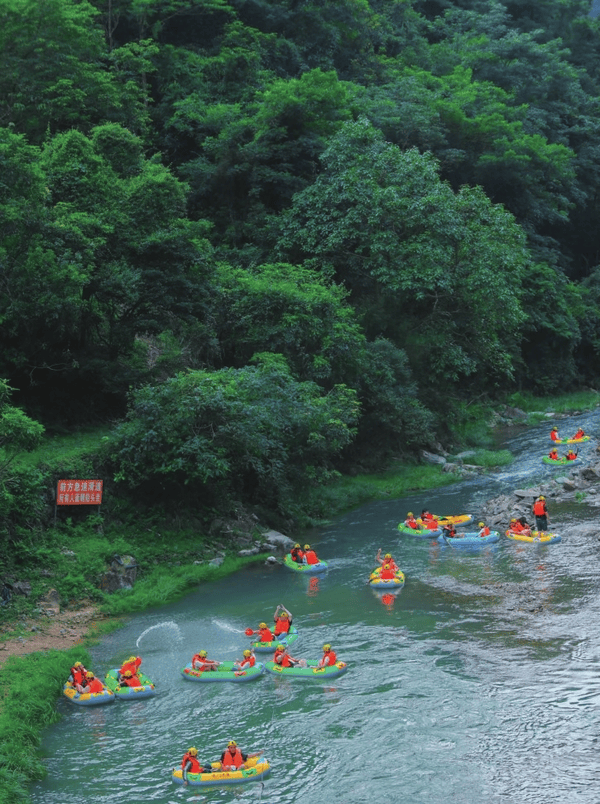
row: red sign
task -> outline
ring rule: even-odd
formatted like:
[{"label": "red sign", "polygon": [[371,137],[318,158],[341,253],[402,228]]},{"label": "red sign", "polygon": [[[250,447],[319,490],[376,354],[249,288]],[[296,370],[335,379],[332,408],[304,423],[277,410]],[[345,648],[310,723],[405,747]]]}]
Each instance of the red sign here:
[{"label": "red sign", "polygon": [[103,481],[96,479],[91,480],[79,479],[66,479],[58,481],[57,488],[57,494],[56,505],[99,505],[102,500]]}]

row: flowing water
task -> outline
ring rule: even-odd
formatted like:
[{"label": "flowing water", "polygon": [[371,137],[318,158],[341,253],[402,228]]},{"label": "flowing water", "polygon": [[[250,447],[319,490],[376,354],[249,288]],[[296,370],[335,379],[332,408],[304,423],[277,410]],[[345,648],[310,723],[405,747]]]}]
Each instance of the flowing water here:
[{"label": "flowing water", "polygon": [[[597,514],[585,505],[550,505],[551,523],[564,534],[562,543],[544,546],[503,541],[478,552],[463,551],[398,534],[396,526],[406,513],[426,506],[436,513],[476,512],[485,499],[550,478],[554,470],[539,461],[548,450],[549,425],[508,432],[504,444],[518,457],[514,465],[501,472],[411,497],[366,505],[307,537],[330,567],[323,577],[298,576],[282,566],[255,566],[199,589],[177,603],[139,615],[93,650],[94,669],[102,674],[135,652],[143,656],[142,670],[155,681],[159,694],[152,699],[88,709],[60,699],[61,722],[47,731],[42,744],[49,776],[31,788],[33,801],[42,804],[226,802],[277,804],[361,804],[372,795],[389,802],[482,804],[542,803],[597,804],[600,800],[598,748],[600,686],[596,669],[600,653],[599,542],[591,527]],[[330,642],[349,667],[347,674],[328,683],[265,676],[245,684],[194,683],[183,680],[179,672],[197,650],[207,648],[210,658],[238,659],[248,642],[243,629],[270,619],[278,602],[291,610],[301,635],[291,651],[299,657],[319,658],[324,641]],[[269,779],[237,787],[183,788],[173,784],[169,775],[189,746],[197,746],[201,760],[216,759],[231,737],[246,751],[263,750],[273,766]],[[365,584],[379,546],[393,553],[408,579],[400,592],[384,596]],[[600,415],[596,412],[561,422],[560,433],[598,429]],[[580,516],[589,521],[582,532],[574,526]],[[597,443],[592,441],[580,450],[591,456]]]}]

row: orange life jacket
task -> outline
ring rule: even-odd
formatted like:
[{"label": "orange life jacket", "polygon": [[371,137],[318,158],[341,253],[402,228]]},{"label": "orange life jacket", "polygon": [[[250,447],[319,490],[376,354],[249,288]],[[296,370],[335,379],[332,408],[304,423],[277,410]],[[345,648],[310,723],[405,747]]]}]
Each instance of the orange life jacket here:
[{"label": "orange life jacket", "polygon": [[333,666],[337,662],[337,658],[336,653],[332,650],[328,650],[330,651],[325,652],[321,661],[323,662],[323,666]]},{"label": "orange life jacket", "polygon": [[275,627],[274,631],[275,637],[283,633],[288,633],[291,625],[289,617],[276,617],[275,620]]},{"label": "orange life jacket", "polygon": [[490,531],[489,527],[485,526],[485,527],[481,529],[479,534],[481,538],[482,537],[489,535],[490,535],[491,531]]},{"label": "orange life jacket", "polygon": [[300,548],[294,548],[291,550],[291,554],[292,560],[298,563],[302,563],[303,555],[304,557],[304,551]]},{"label": "orange life jacket", "polygon": [[251,656],[242,660],[239,665],[240,669],[245,669],[254,666],[256,662],[256,658],[253,654]]},{"label": "orange life jacket", "polygon": [[127,670],[131,671],[133,675],[135,675],[142,661],[140,657],[137,657],[134,662],[128,662],[124,663],[120,669],[120,672],[123,676]]},{"label": "orange life jacket", "polygon": [[104,686],[98,678],[94,678],[88,681],[88,685],[85,690],[86,693],[98,693],[103,691]]},{"label": "orange life jacket", "polygon": [[537,500],[534,504],[533,508],[533,512],[535,516],[544,516],[547,512],[546,508],[545,501],[541,501]]},{"label": "orange life jacket", "polygon": [[311,549],[305,553],[305,557],[306,561],[307,564],[312,565],[319,563],[319,560],[314,550]]},{"label": "orange life jacket", "polygon": [[72,667],[70,672],[73,679],[73,683],[82,685],[85,680],[85,675],[86,671],[85,668],[78,668]]},{"label": "orange life jacket", "polygon": [[521,533],[523,530],[523,525],[517,520],[516,522],[509,525],[509,530],[515,533]]},{"label": "orange life jacket", "polygon": [[244,761],[242,757],[242,754],[238,747],[233,750],[229,748],[223,753],[222,764],[228,766],[234,765],[237,768],[241,767]]},{"label": "orange life jacket", "polygon": [[258,631],[259,641],[264,642],[271,642],[274,640],[274,636],[272,632],[269,628],[263,628]]},{"label": "orange life jacket", "polygon": [[556,449],[552,449],[548,455],[549,458],[553,460],[558,460],[559,456],[557,451]]},{"label": "orange life jacket", "polygon": [[191,756],[188,752],[183,757],[181,765],[182,770],[185,770],[185,766],[189,761],[191,764],[191,768],[189,768],[189,772],[194,773],[198,773],[202,770],[199,762],[197,757]]},{"label": "orange life jacket", "polygon": [[414,529],[418,529],[419,527],[417,522],[415,518],[413,517],[405,520],[405,525]]},{"label": "orange life jacket", "polygon": [[556,430],[552,430],[550,434],[550,436],[553,441],[560,440],[559,438],[558,431]]},{"label": "orange life jacket", "polygon": [[141,681],[137,675],[135,675],[129,678],[124,678],[122,683],[124,683],[130,687],[138,687],[143,686]]}]

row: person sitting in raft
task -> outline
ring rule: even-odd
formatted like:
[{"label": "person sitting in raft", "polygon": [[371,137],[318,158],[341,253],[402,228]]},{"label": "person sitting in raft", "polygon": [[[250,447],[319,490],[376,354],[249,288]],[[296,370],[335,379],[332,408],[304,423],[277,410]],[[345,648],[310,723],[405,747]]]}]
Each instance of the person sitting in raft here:
[{"label": "person sitting in raft", "polygon": [[551,440],[556,441],[560,440],[558,432],[558,428],[556,426],[554,427],[553,427],[550,433],[550,436]]},{"label": "person sitting in raft", "polygon": [[571,461],[576,460],[578,456],[578,453],[571,449],[569,449],[566,454],[566,460]]},{"label": "person sitting in raft", "polygon": [[414,516],[414,512],[408,512],[404,524],[409,527],[413,529],[419,529],[419,526]]},{"label": "person sitting in raft", "polygon": [[248,759],[258,757],[262,755],[263,751],[249,754],[244,753],[237,747],[237,743],[233,740],[229,740],[226,750],[222,754],[220,760],[222,771],[234,771],[246,765]]},{"label": "person sitting in raft", "polygon": [[374,559],[381,565],[380,578],[384,580],[394,579],[399,568],[390,553],[386,553],[382,560],[381,555],[382,549],[380,547]]},{"label": "person sitting in raft", "polygon": [[442,531],[444,538],[461,538],[457,532],[454,523],[450,523],[443,527]]},{"label": "person sitting in raft", "polygon": [[517,534],[521,533],[523,528],[521,524],[517,518],[511,518],[510,523],[508,529],[509,531]]},{"label": "person sitting in raft", "polygon": [[192,657],[192,668],[202,671],[216,671],[221,662],[208,659],[206,650],[201,650]]},{"label": "person sitting in raft", "polygon": [[585,432],[583,429],[579,428],[578,430],[572,438],[572,440],[580,439],[581,438],[585,437]]},{"label": "person sitting in raft", "polygon": [[128,669],[119,679],[119,687],[139,687],[143,686],[141,681],[138,675],[133,673]]},{"label": "person sitting in raft", "polygon": [[423,509],[421,515],[421,519],[425,528],[432,530],[437,530],[439,526],[438,523],[437,517],[430,513],[428,509]]},{"label": "person sitting in raft", "polygon": [[527,522],[525,517],[521,517],[518,521],[518,523],[521,527],[521,533],[525,536],[531,536],[531,526]]},{"label": "person sitting in raft", "polygon": [[270,642],[274,641],[274,636],[271,630],[265,622],[260,622],[257,630],[254,630],[248,627],[245,631],[246,636],[253,636],[258,635],[258,639],[255,641],[264,642]]},{"label": "person sitting in raft", "polygon": [[552,460],[559,460],[559,455],[557,450],[554,446],[548,454],[548,457]]},{"label": "person sitting in raft", "polygon": [[81,694],[90,693],[98,693],[104,691],[104,686],[100,679],[96,678],[93,672],[87,670],[85,677],[85,685],[76,685],[76,687]]},{"label": "person sitting in raft", "polygon": [[188,785],[187,774],[190,773],[201,773],[206,772],[198,760],[197,756],[199,751],[194,747],[190,747],[183,757],[181,764],[182,774],[184,785]]},{"label": "person sitting in raft", "polygon": [[279,604],[274,612],[273,619],[275,624],[274,631],[274,636],[277,637],[283,634],[287,634],[292,624],[292,620],[293,620],[291,612],[286,609],[283,604]]},{"label": "person sitting in raft", "polygon": [[141,657],[137,657],[132,654],[122,665],[119,671],[120,676],[124,676],[127,670],[131,670],[132,675],[138,674],[137,673],[142,662]]},{"label": "person sitting in raft", "polygon": [[234,668],[237,670],[245,670],[250,668],[254,666],[256,662],[256,658],[250,649],[246,649],[243,653],[243,660],[234,662]]},{"label": "person sitting in raft", "polygon": [[337,661],[337,657],[335,653],[331,648],[330,644],[327,643],[323,645],[323,655],[319,661],[318,666],[320,668],[335,665]]},{"label": "person sitting in raft", "polygon": [[310,545],[306,544],[304,546],[304,563],[309,565],[313,565],[319,563],[319,560],[315,551],[311,547]]},{"label": "person sitting in raft", "polygon": [[294,562],[301,564],[303,563],[304,552],[301,547],[299,543],[296,543],[290,552],[291,557]]},{"label": "person sitting in raft", "polygon": [[273,658],[273,662],[278,665],[285,668],[286,667],[305,666],[306,664],[305,660],[299,659],[291,656],[287,651],[287,647],[279,643],[276,648]]},{"label": "person sitting in raft", "polygon": [[86,675],[87,671],[82,662],[78,661],[73,664],[70,670],[70,675],[72,682],[74,686],[80,685],[84,685]]},{"label": "person sitting in raft", "polygon": [[483,538],[491,533],[490,529],[486,526],[484,522],[479,522],[478,526],[480,530],[478,534],[479,537]]}]

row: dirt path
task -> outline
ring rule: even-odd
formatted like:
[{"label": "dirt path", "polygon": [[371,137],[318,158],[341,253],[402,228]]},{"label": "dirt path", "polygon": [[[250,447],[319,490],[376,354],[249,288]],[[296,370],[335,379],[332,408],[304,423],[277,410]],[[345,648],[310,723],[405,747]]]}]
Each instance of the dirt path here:
[{"label": "dirt path", "polygon": [[53,615],[41,615],[35,618],[29,617],[19,621],[20,629],[23,635],[13,636],[16,629],[14,625],[0,632],[0,666],[11,656],[20,656],[39,651],[52,649],[65,650],[81,642],[96,622],[102,617],[94,606],[89,605],[77,610],[65,610]]}]

